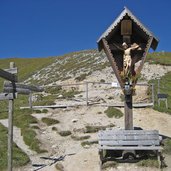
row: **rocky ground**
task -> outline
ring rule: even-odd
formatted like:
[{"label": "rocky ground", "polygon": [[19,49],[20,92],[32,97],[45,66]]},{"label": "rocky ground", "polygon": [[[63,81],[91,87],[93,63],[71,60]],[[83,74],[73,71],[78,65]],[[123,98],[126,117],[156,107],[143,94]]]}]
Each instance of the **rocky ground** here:
[{"label": "rocky ground", "polygon": [[[111,89],[105,90],[105,86],[97,86],[95,90],[93,85],[90,94],[90,100],[100,101],[99,105],[86,106],[84,102],[80,102],[85,105],[65,108],[67,109],[48,109],[48,113],[33,113],[32,115],[38,119],[38,127],[41,128],[37,130],[38,139],[42,142],[42,147],[48,150],[48,152],[40,155],[29,149],[27,145],[24,142],[19,128],[14,127],[14,141],[23,151],[27,153],[31,161],[28,165],[22,168],[14,169],[16,171],[29,171],[36,170],[36,167],[33,167],[32,164],[47,164],[40,171],[54,171],[58,170],[71,171],[96,171],[100,170],[99,163],[97,137],[97,133],[86,133],[86,126],[104,126],[108,127],[112,125],[114,129],[120,129],[124,128],[124,116],[118,119],[114,118],[108,118],[104,112],[108,108],[100,104],[104,104],[103,100],[105,99],[105,103],[110,104],[118,102],[121,92],[117,89]],[[134,126],[149,130],[157,129],[161,135],[171,137],[171,116],[167,114],[158,112],[150,108],[143,108],[139,109],[133,109],[134,117]],[[163,75],[169,71],[171,71],[171,67],[160,66],[156,65],[150,65],[146,63],[142,72],[143,83],[152,78],[157,78]],[[88,76],[85,81],[99,81],[103,78],[107,82],[112,82],[116,81],[114,74],[111,74],[112,72],[111,68],[107,67],[101,71],[97,71]],[[115,168],[108,168],[107,170],[113,171],[117,170],[124,171],[154,171],[159,169],[153,168],[143,168],[139,167],[135,164],[129,164],[120,164]],[[144,92],[148,89],[147,88],[137,87],[137,95],[135,98],[138,102],[147,100]],[[48,126],[41,121],[42,116],[59,120],[59,123],[51,126]],[[40,159],[43,157],[59,158],[57,157],[64,156],[63,160],[53,164],[51,160]],[[166,160],[168,167],[163,170],[171,171],[170,156],[166,156]],[[62,136],[58,133],[62,131],[70,131],[72,135]],[[56,100],[56,104],[71,103],[73,104],[73,101],[68,101]],[[63,84],[68,83],[73,83],[74,79],[70,77],[70,79],[62,82]],[[0,121],[4,126],[8,126],[7,120],[0,120]],[[93,143],[90,145],[83,145],[84,140]],[[83,93],[76,96],[76,100],[80,95],[85,100],[85,93]],[[116,94],[114,99],[109,98],[112,93]],[[124,108],[118,108],[123,112]]]}]

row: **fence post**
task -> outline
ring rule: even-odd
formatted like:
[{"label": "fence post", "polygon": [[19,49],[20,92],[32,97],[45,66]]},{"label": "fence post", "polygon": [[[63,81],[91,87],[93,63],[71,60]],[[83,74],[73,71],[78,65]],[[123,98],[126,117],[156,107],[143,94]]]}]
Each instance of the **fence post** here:
[{"label": "fence post", "polygon": [[151,86],[152,90],[152,98],[153,108],[154,106],[155,101],[154,92],[154,84],[153,83],[151,84],[152,88]]},{"label": "fence post", "polygon": [[86,105],[88,106],[89,105],[88,100],[88,82],[86,82]]},{"label": "fence post", "polygon": [[29,97],[29,106],[31,110],[32,108],[32,92],[30,92]]},{"label": "fence post", "polygon": [[[13,160],[12,162],[13,158],[13,120],[14,104],[14,99],[10,99],[9,102],[9,106],[8,121],[8,171],[12,171],[13,165]],[[15,63],[14,62],[10,62],[10,69],[11,69],[15,67]],[[15,91],[13,86],[13,96],[15,96]],[[13,84],[15,84],[14,82]]]}]

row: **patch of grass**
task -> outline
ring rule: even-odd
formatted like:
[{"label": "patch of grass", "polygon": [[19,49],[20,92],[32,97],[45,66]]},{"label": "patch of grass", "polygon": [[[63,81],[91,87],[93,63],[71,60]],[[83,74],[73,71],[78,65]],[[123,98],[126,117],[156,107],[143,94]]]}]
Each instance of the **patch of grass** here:
[{"label": "patch of grass", "polygon": [[59,130],[55,127],[52,127],[53,132],[54,131],[58,131]]},{"label": "patch of grass", "polygon": [[41,110],[35,110],[35,113],[40,114],[41,112]]},{"label": "patch of grass", "polygon": [[85,80],[88,75],[89,74],[83,73],[85,74],[82,74],[74,79],[77,81],[81,81]]},{"label": "patch of grass", "polygon": [[43,108],[42,113],[48,113],[48,109],[44,109]]},{"label": "patch of grass", "polygon": [[37,152],[38,153],[46,152],[46,150],[43,150],[40,148],[41,144],[39,140],[37,139],[37,135],[35,131],[30,127],[30,124],[35,124],[37,123],[37,119],[31,115],[32,111],[31,109],[26,109],[22,110],[15,110],[14,113],[14,125],[20,128],[21,128],[21,133],[23,137],[23,139],[26,145],[28,145],[30,148],[31,149]]},{"label": "patch of grass", "polygon": [[105,162],[102,166],[102,169],[112,168],[116,168],[118,165],[119,164],[115,161],[109,161]]},{"label": "patch of grass", "polygon": [[85,141],[81,142],[81,144],[83,147],[92,145],[93,144],[98,144],[98,141]]},{"label": "patch of grass", "polygon": [[[160,106],[158,106],[158,103],[157,95],[158,87],[158,80],[153,80],[149,81],[149,83],[153,83],[154,84],[154,88],[155,100],[154,109],[160,112],[163,112],[171,114],[171,72],[168,72],[168,73],[164,75],[164,76],[160,78],[160,93],[165,94],[169,95],[168,96],[167,98],[168,104],[168,109],[166,108],[164,100],[163,103],[162,101]],[[148,90],[148,94],[151,94],[151,92],[152,91]]]},{"label": "patch of grass", "polygon": [[87,135],[85,136],[77,136],[71,135],[71,138],[74,140],[79,141],[83,140],[88,139],[92,136]]},{"label": "patch of grass", "polygon": [[47,87],[45,90],[46,93],[55,94],[59,94],[61,92],[62,88],[62,86],[58,85],[54,86],[56,87]]},{"label": "patch of grass", "polygon": [[167,154],[171,154],[171,139],[168,138],[164,140],[164,148],[163,152]]},{"label": "patch of grass", "polygon": [[57,132],[62,136],[68,136],[72,134],[71,131],[67,131],[69,130],[65,131],[63,131]]},{"label": "patch of grass", "polygon": [[109,127],[113,127],[116,125],[111,124],[110,125],[104,126],[95,126],[87,125],[86,128],[85,133],[95,133],[99,131],[100,130],[104,130]]},{"label": "patch of grass", "polygon": [[56,170],[59,171],[64,171],[64,167],[61,163],[57,163],[55,166]]},{"label": "patch of grass", "polygon": [[[7,161],[8,163],[7,158],[7,128],[6,128],[2,125],[0,123],[0,170],[6,170],[7,166]],[[13,163],[14,167],[20,167],[26,165],[30,160],[28,156],[14,143],[13,144]]]},{"label": "patch of grass", "polygon": [[55,102],[54,102],[56,98],[56,95],[52,95],[44,96],[41,94],[39,94],[37,98],[37,101],[32,104],[36,106],[36,105],[40,106],[38,105],[42,106],[51,105],[55,105]]},{"label": "patch of grass", "polygon": [[159,168],[159,164],[157,159],[145,159],[147,160],[142,160],[137,163],[138,166],[145,167],[150,167]]},{"label": "patch of grass", "polygon": [[60,123],[58,120],[51,118],[44,117],[40,120],[42,120],[42,122],[46,123],[48,126]]},{"label": "patch of grass", "polygon": [[34,129],[40,129],[39,126],[35,125],[30,128]]},{"label": "patch of grass", "polygon": [[64,90],[63,92],[62,90],[61,96],[62,94],[63,98],[72,98],[76,95],[80,93],[79,91],[71,90],[68,91]]},{"label": "patch of grass", "polygon": [[147,55],[147,59],[146,60],[151,64],[155,64],[166,65],[170,66],[171,64],[171,53],[169,52],[153,52],[155,53],[150,53]]},{"label": "patch of grass", "polygon": [[123,113],[119,110],[113,107],[108,107],[108,109],[104,111],[109,118],[115,117],[116,118],[121,118],[123,115]]}]

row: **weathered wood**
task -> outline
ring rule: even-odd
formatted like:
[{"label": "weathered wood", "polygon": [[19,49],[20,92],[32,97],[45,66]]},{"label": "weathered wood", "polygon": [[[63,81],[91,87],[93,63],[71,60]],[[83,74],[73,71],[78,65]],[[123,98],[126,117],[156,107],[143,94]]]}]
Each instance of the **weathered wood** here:
[{"label": "weathered wood", "polygon": [[128,130],[132,130],[133,128],[133,117],[132,106],[133,108],[132,103],[132,94],[128,95],[130,96],[126,95],[125,96],[124,110],[125,112],[125,129]]},{"label": "weathered wood", "polygon": [[10,100],[14,99],[13,93],[0,93],[0,101],[3,100]]},{"label": "weathered wood", "polygon": [[8,72],[1,69],[0,70],[0,77],[1,77],[12,82],[17,82],[17,76]]},{"label": "weathered wood", "polygon": [[159,136],[155,135],[126,135],[128,136],[120,135],[100,135],[98,136],[100,140],[111,140],[115,141],[122,140],[159,140]]},{"label": "weathered wood", "polygon": [[[99,131],[98,136],[99,141],[100,149],[123,150],[132,150],[141,149],[139,148],[146,150],[150,149],[151,150],[152,148],[155,149],[160,149],[160,138],[157,130],[116,130],[117,131],[111,130],[108,130],[104,131]],[[155,148],[153,148],[154,146]],[[132,148],[129,148],[130,147]]]},{"label": "weathered wood", "polygon": [[159,143],[159,140],[143,140],[145,139],[141,140],[137,141],[139,140],[120,140],[116,141],[112,140],[99,140],[99,144],[101,145],[116,146],[126,146],[124,145],[129,146],[143,146],[141,145],[145,146],[143,145],[148,146],[157,145],[158,147]]},{"label": "weathered wood", "polygon": [[[9,102],[9,106],[8,121],[8,171],[12,171],[13,167],[13,121],[14,105],[14,99],[10,99]],[[9,80],[13,82],[12,83],[13,90],[12,92],[15,99],[15,93],[14,89],[16,80]],[[15,63],[14,62],[10,62],[10,69],[14,68],[15,67]],[[15,76],[14,74],[13,76]]]},{"label": "weathered wood", "polygon": [[163,148],[159,146],[107,146],[103,145],[105,146],[99,146],[99,149],[110,150],[162,150]]},{"label": "weathered wood", "polygon": [[102,41],[104,50],[107,56],[110,63],[115,74],[117,78],[119,83],[120,83],[121,88],[123,88],[124,87],[123,82],[121,79],[120,75],[119,74],[119,70],[117,69],[118,67],[116,65],[115,61],[113,57],[113,54],[112,54],[108,45],[108,43],[103,37]]},{"label": "weathered wood", "polygon": [[[19,94],[29,95],[31,92],[29,89],[17,88],[16,87],[15,92],[17,92]],[[3,92],[8,93],[13,93],[13,88],[11,87],[4,87],[3,90]]]},{"label": "weathered wood", "polygon": [[[27,89],[31,91],[38,92],[42,92],[44,89],[40,87],[32,85],[27,85],[19,83],[16,83],[16,88],[19,89]],[[4,87],[12,87],[12,84],[8,82],[4,82]]]},{"label": "weathered wood", "polygon": [[4,71],[8,72],[12,74],[17,74],[18,72],[18,68],[16,66],[15,68],[5,69],[4,70]]},{"label": "weathered wood", "polygon": [[158,130],[104,130],[106,131],[101,130],[98,134],[106,134],[119,135],[123,135],[121,134],[126,135],[138,135],[142,134],[145,135],[143,134],[147,135],[152,134],[157,134],[158,135],[159,134]]}]

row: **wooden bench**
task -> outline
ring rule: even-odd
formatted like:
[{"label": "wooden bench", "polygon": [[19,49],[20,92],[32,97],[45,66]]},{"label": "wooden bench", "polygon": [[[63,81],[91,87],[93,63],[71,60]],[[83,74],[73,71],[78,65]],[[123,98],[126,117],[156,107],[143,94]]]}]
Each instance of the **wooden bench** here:
[{"label": "wooden bench", "polygon": [[99,152],[102,163],[105,157],[103,152],[106,150],[112,150],[116,151],[119,150],[123,151],[122,153],[122,157],[124,157],[123,155],[125,154],[124,151],[130,151],[134,153],[136,158],[136,150],[140,151],[143,150],[148,150],[146,151],[152,150],[156,152],[159,161],[160,163],[161,156],[161,152],[162,148],[160,145],[160,143],[161,139],[157,130],[107,130],[103,131],[99,131],[98,135],[99,143]]}]

